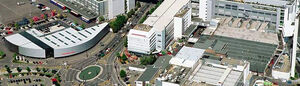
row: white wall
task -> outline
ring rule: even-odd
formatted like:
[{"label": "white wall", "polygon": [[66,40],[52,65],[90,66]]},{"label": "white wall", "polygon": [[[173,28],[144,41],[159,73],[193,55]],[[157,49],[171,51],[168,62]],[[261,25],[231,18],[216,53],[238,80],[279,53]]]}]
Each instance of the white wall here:
[{"label": "white wall", "polygon": [[207,21],[211,20],[212,13],[211,15],[212,11],[212,0],[199,0],[199,18],[201,18],[205,21]]},{"label": "white wall", "polygon": [[113,19],[114,18],[118,15],[125,13],[125,1],[123,0],[108,0],[108,8],[109,10],[108,15],[109,19]]},{"label": "white wall", "polygon": [[148,54],[155,49],[155,34],[153,30],[151,30],[148,32],[143,31],[135,30],[132,29],[127,36],[128,40],[128,49],[129,51],[141,53]]},{"label": "white wall", "polygon": [[282,79],[289,80],[290,76],[290,72],[283,72],[272,70],[272,77],[276,79]]},{"label": "white wall", "polygon": [[126,0],[127,4],[127,12],[131,11],[130,10],[135,8],[135,0]]},{"label": "white wall", "polygon": [[37,49],[30,47],[25,47],[19,46],[18,48],[19,52],[18,53],[25,56],[34,57],[42,58],[46,58],[46,54],[44,49],[40,48],[41,49]]},{"label": "white wall", "polygon": [[176,40],[182,38],[183,32],[183,18],[178,17],[174,17],[174,39]]}]

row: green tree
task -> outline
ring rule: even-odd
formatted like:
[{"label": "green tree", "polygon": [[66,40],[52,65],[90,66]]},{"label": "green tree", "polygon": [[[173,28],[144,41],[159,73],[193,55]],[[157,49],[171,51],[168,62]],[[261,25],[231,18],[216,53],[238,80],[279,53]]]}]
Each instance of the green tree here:
[{"label": "green tree", "polygon": [[17,66],[17,71],[20,72],[22,71],[22,68],[18,67]]},{"label": "green tree", "polygon": [[12,73],[12,72],[10,68],[6,68],[6,70],[8,73]]},{"label": "green tree", "polygon": [[30,67],[28,67],[25,69],[29,72],[27,73],[31,72],[31,71]]},{"label": "green tree", "polygon": [[148,56],[140,58],[140,63],[143,65],[149,65],[153,64],[156,60],[157,59],[153,56]]},{"label": "green tree", "polygon": [[2,51],[0,51],[0,58],[3,58],[5,55],[6,54]]},{"label": "green tree", "polygon": [[54,74],[58,73],[57,72],[57,70],[52,70],[51,72]]},{"label": "green tree", "polygon": [[45,68],[44,68],[41,70],[45,73],[49,70]]},{"label": "green tree", "polygon": [[34,22],[34,21],[35,20],[31,19],[28,21],[30,22],[30,26],[33,26]]},{"label": "green tree", "polygon": [[137,2],[136,5],[137,8],[141,7],[141,6],[140,2]]},{"label": "green tree", "polygon": [[124,53],[121,58],[123,60],[121,61],[126,61],[127,59],[127,57]]},{"label": "green tree", "polygon": [[132,9],[127,13],[127,17],[129,18],[133,17],[131,16],[136,12]]},{"label": "green tree", "polygon": [[20,28],[18,23],[15,23],[14,26],[17,30],[18,29]]},{"label": "green tree", "polygon": [[98,19],[100,21],[104,21],[106,19],[102,16],[99,16]]},{"label": "green tree", "polygon": [[85,24],[81,24],[81,26],[80,27],[84,29],[85,28]]},{"label": "green tree", "polygon": [[120,72],[120,77],[123,78],[127,76],[126,71],[122,70]]},{"label": "green tree", "polygon": [[124,25],[127,21],[127,20],[126,16],[122,15],[118,15],[116,19],[110,22],[109,25],[113,30],[114,33],[117,33]]},{"label": "green tree", "polygon": [[39,72],[41,71],[39,67],[36,67],[36,71]]}]

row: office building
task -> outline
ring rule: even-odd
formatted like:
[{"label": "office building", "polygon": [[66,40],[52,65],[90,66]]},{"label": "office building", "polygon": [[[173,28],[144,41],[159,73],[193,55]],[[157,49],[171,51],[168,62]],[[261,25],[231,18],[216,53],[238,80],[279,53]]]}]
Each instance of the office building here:
[{"label": "office building", "polygon": [[112,19],[116,17],[118,15],[125,13],[125,0],[108,0],[108,10],[109,8],[108,13],[108,19]]},{"label": "office building", "polygon": [[[153,40],[153,41],[151,40],[150,42],[154,42],[155,48],[158,51],[164,50],[167,46],[174,38],[174,16],[178,13],[179,13],[183,10],[187,9],[191,9],[190,4],[190,0],[164,0],[164,2],[150,15],[148,17],[143,24],[146,25],[150,26],[151,28],[150,32],[144,34],[151,34],[154,32],[155,36]],[[131,41],[132,40],[128,40],[128,44],[131,45],[130,43],[134,43],[129,41]],[[140,39],[143,40],[149,40],[149,38],[144,38],[146,39]],[[131,39],[132,35],[127,37],[129,38],[127,39]],[[145,45],[145,47],[151,46],[153,45]],[[149,43],[147,44],[151,44],[153,43]],[[146,51],[150,51],[152,50],[148,50]],[[185,17],[188,18],[190,17]],[[148,48],[151,49],[153,48]],[[134,50],[137,51],[139,50]],[[186,13],[188,13],[187,11]],[[183,20],[185,20],[184,18]],[[183,24],[185,24],[184,22]],[[133,45],[132,47],[134,47]],[[142,52],[141,50],[140,52]],[[146,52],[145,54],[147,54]]]},{"label": "office building", "polygon": [[206,21],[209,21],[214,18],[223,17],[231,17],[236,18],[251,19],[255,21],[265,22],[269,22],[270,24],[274,24],[278,30],[282,30],[284,38],[285,37],[289,37],[293,35],[293,32],[296,27],[293,26],[298,10],[299,1],[297,0],[231,0],[233,1],[227,0],[200,0],[199,5],[199,17]]}]

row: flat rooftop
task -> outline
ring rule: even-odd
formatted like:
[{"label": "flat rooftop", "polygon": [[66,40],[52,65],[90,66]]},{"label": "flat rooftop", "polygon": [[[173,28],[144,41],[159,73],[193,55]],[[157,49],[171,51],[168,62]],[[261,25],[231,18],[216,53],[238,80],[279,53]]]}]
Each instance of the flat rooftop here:
[{"label": "flat rooftop", "polygon": [[[208,35],[202,35],[198,41],[197,41],[193,47],[203,49],[212,49],[215,53],[222,54],[226,55],[227,57],[225,58],[231,58],[241,60],[245,60],[249,62],[250,62],[250,71],[264,72],[264,71],[271,59],[277,47],[277,45],[259,42],[233,38],[221,36],[216,36],[216,35],[212,37]],[[217,59],[219,58],[217,57],[207,53],[203,53],[209,58],[211,57]]]},{"label": "flat rooftop", "polygon": [[145,21],[146,22],[142,23],[147,25],[154,26],[152,27],[159,31],[164,30],[166,26],[171,23],[172,20],[173,22],[173,18],[179,10],[181,10],[182,7],[190,2],[190,0],[164,0],[164,2],[150,15],[149,16]]},{"label": "flat rooftop", "polygon": [[[241,71],[234,70],[234,68],[229,66],[225,67],[215,66],[212,65],[221,65],[219,61],[217,60],[211,60],[210,62],[202,61],[202,64],[199,64],[192,73],[189,79],[192,82],[198,83],[205,82],[206,84],[215,85],[234,86],[238,85],[238,83],[240,79],[241,76],[243,76]],[[214,63],[215,62],[217,63]]]},{"label": "flat rooftop", "polygon": [[151,26],[143,24],[139,24],[137,25],[132,29],[143,31],[149,32],[152,28]]},{"label": "flat rooftop", "polygon": [[291,67],[290,63],[291,65],[290,61],[289,56],[285,55],[281,55],[283,56],[280,56],[274,65],[273,70],[283,72],[290,72],[291,71]]},{"label": "flat rooftop", "polygon": [[[0,25],[1,23],[6,24],[14,22],[16,22],[23,19],[25,17],[27,18],[32,17],[36,15],[38,15],[42,13],[42,11],[36,7],[30,4],[30,1],[26,0],[0,0],[0,9],[1,7],[0,14]],[[18,2],[25,2],[25,4],[23,5],[18,6],[17,3]]]},{"label": "flat rooftop", "polygon": [[193,67],[194,63],[195,65],[197,61],[201,58],[202,58],[203,54],[205,50],[196,48],[189,47],[183,46],[179,52],[177,53],[175,57],[174,57],[170,60],[170,64],[171,64],[187,67]]},{"label": "flat rooftop", "polygon": [[152,79],[156,74],[158,72],[159,68],[155,68],[152,66],[147,66],[146,70],[145,70],[141,76],[136,80],[139,81],[148,81],[152,80]]},{"label": "flat rooftop", "polygon": [[[266,23],[263,23],[263,26],[258,27],[261,29],[250,30],[252,29],[247,29],[243,28],[245,22],[249,22],[249,20],[247,20],[244,22],[242,24],[240,28],[232,27],[228,26],[228,22],[231,21],[231,18],[225,18],[227,19],[223,22],[221,22],[220,26],[216,29],[215,30],[209,29],[204,30],[203,33],[203,34],[208,35],[212,35],[210,34],[221,36],[229,37],[234,38],[247,40],[259,42],[265,43],[278,45],[279,42],[278,37],[276,33],[268,32],[267,32],[263,30],[267,28],[262,28],[267,26]],[[257,25],[257,22],[255,21],[252,23],[251,23],[253,27]],[[236,22],[232,23],[235,24],[236,24]],[[233,26],[237,26],[235,25],[230,25]]]},{"label": "flat rooftop", "polygon": [[99,15],[97,13],[92,11],[85,6],[82,6],[81,4],[74,2],[72,2],[64,0],[56,0],[58,1],[65,5],[67,5],[65,6],[71,9],[71,10],[79,14],[80,14],[84,17],[88,19],[92,19],[97,17]]}]

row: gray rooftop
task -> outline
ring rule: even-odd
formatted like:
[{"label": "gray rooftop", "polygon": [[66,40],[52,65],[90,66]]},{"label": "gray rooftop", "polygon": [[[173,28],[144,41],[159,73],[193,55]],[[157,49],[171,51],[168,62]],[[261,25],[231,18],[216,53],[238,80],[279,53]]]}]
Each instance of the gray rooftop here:
[{"label": "gray rooftop", "polygon": [[84,17],[88,19],[92,19],[97,17],[98,16],[97,13],[96,13],[81,5],[77,3],[72,2],[64,0],[57,0],[60,2],[65,5],[73,11],[80,14]]},{"label": "gray rooftop", "polygon": [[158,72],[159,68],[155,68],[152,66],[147,66],[147,68],[143,73],[137,80],[138,81],[148,81],[152,80],[152,79],[156,74]]},{"label": "gray rooftop", "polygon": [[[203,35],[193,47],[204,49],[211,48],[217,53],[226,54],[228,58],[232,58],[242,60],[246,60],[250,62],[250,71],[253,71],[264,72],[264,68],[265,69],[267,64],[270,60],[277,46],[278,45],[264,43],[246,40],[241,39],[229,38],[230,37],[217,36],[211,37],[207,35]],[[206,53],[203,55],[211,56],[216,59],[218,58],[213,56],[213,55]]]},{"label": "gray rooftop", "polygon": [[162,56],[158,58],[153,65],[155,67],[153,68],[157,68],[166,69],[169,65],[169,61],[170,61],[172,57],[170,56]]}]

